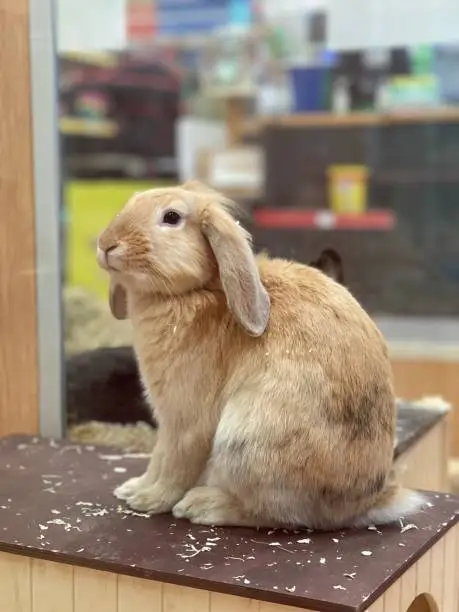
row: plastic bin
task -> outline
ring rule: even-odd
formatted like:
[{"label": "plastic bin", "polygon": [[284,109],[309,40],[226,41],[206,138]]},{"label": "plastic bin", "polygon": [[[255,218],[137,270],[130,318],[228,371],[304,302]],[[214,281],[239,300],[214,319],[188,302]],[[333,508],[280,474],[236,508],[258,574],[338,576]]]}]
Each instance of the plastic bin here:
[{"label": "plastic bin", "polygon": [[325,67],[296,67],[290,69],[290,74],[292,82],[293,96],[293,112],[298,113],[310,111],[322,111],[326,109],[327,105],[328,79],[328,69]]}]

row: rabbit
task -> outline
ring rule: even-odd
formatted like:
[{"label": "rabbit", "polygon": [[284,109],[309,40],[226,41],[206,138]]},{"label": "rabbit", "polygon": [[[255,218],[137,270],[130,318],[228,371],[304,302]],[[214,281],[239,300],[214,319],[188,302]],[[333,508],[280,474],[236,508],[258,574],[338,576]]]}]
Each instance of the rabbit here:
[{"label": "rabbit", "polygon": [[202,525],[331,529],[389,523],[418,510],[425,502],[420,493],[400,488],[395,479],[392,459],[395,424],[395,402],[391,369],[385,342],[375,324],[347,289],[314,267],[252,253],[250,235],[235,221],[236,205],[209,187],[192,180],[178,187],[158,188],[135,194],[98,237],[97,262],[110,274],[110,307],[116,319],[130,318],[141,377],[158,422],[158,437],[145,473],[118,486],[113,493],[135,510],[155,514],[172,512],[174,516]]},{"label": "rabbit", "polygon": [[320,270],[325,274],[339,283],[345,285],[343,266],[341,257],[337,251],[331,248],[328,248],[323,250],[318,258],[309,263],[309,266],[314,267]]},{"label": "rabbit", "polygon": [[133,348],[128,345],[118,347],[102,347],[67,356],[66,361],[66,379],[67,419],[70,426],[90,421],[97,421],[116,424],[133,424],[139,422],[144,422],[155,428],[155,424],[150,406],[144,397],[143,388],[139,378],[137,363]]}]

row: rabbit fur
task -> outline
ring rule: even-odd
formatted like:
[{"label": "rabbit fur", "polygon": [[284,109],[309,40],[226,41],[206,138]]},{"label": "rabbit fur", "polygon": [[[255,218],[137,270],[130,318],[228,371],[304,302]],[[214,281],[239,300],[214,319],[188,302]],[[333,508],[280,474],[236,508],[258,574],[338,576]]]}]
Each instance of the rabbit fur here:
[{"label": "rabbit fur", "polygon": [[109,272],[111,282],[110,305],[116,318],[130,317],[141,377],[159,425],[157,440],[145,473],[122,484],[114,493],[135,510],[153,513],[169,512],[198,524],[267,527],[303,526],[326,529],[391,522],[418,509],[424,503],[421,495],[398,487],[392,469],[395,422],[395,399],[387,347],[377,327],[347,289],[315,268],[290,261],[253,255],[249,234],[234,220],[235,206],[221,195],[194,180],[180,187],[156,189],[135,194],[99,237],[97,257],[100,266]]}]

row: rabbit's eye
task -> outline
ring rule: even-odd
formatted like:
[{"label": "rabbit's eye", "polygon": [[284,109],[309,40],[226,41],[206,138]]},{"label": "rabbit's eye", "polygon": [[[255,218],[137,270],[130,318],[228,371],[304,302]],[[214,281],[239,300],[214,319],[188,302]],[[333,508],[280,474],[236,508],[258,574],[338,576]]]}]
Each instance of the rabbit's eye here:
[{"label": "rabbit's eye", "polygon": [[162,221],[164,224],[174,226],[179,224],[182,219],[181,215],[175,211],[167,211],[164,215]]}]

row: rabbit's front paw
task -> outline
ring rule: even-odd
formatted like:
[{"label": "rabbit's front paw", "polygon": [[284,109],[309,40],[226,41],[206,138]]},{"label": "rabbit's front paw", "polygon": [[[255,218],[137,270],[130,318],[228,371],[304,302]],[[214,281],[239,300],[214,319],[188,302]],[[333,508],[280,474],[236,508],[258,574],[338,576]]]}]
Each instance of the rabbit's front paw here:
[{"label": "rabbit's front paw", "polygon": [[126,500],[130,498],[138,492],[144,485],[145,479],[145,475],[140,476],[132,478],[126,481],[115,489],[114,492],[115,497],[120,500]]},{"label": "rabbit's front paw", "polygon": [[133,510],[155,514],[165,513],[171,510],[184,493],[182,489],[178,490],[171,487],[162,486],[160,483],[154,485],[145,487],[135,493],[127,499],[127,503]]}]

